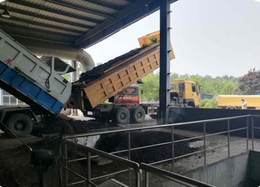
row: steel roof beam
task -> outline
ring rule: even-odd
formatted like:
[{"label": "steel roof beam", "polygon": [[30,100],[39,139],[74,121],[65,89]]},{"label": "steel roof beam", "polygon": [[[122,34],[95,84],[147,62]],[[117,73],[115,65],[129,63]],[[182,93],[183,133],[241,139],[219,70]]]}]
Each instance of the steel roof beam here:
[{"label": "steel roof beam", "polygon": [[[105,21],[101,24],[100,24],[95,28],[89,31],[88,32],[77,39],[75,45],[79,47],[85,48],[95,44],[96,43],[112,35],[117,32],[121,29],[126,27],[133,23],[154,12],[159,9],[160,4],[160,0],[137,0],[118,13],[115,17],[116,18],[110,18]],[[178,0],[170,0],[171,4],[172,3]]]},{"label": "steel roof beam", "polygon": [[65,3],[61,2],[63,1],[58,0],[54,1],[52,0],[44,0],[47,2],[61,6],[63,6],[69,8],[70,8],[84,12],[90,13],[91,14],[100,16],[105,18],[108,17],[113,17],[113,15],[98,11],[89,9],[88,8],[84,8],[77,6],[74,5],[67,2]]},{"label": "steel roof beam", "polygon": [[[50,16],[40,15],[36,13],[31,12],[29,11],[16,8],[12,7],[8,7],[10,12],[14,12],[20,14],[28,16],[30,16],[46,20],[60,23],[66,24],[72,27],[75,26],[75,27],[79,27],[87,29],[92,29],[95,27],[87,25],[83,24],[77,23],[70,21],[65,20],[51,17]],[[0,9],[4,10],[4,7],[1,3],[0,5]]]},{"label": "steel roof beam", "polygon": [[27,1],[14,0],[10,0],[7,2],[9,2],[20,5],[41,10],[51,13],[53,13],[63,15],[77,19],[83,20],[86,21],[97,24],[103,22],[102,20],[101,20],[90,18],[86,16],[74,15],[76,14],[65,12],[67,11],[57,10],[53,8],[47,7],[40,5],[32,3]]}]

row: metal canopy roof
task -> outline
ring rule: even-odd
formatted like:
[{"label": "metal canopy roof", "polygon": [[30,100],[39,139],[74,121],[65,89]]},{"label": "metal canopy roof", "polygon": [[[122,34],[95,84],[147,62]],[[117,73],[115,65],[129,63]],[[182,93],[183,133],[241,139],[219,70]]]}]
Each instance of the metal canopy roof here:
[{"label": "metal canopy roof", "polygon": [[[0,15],[4,10],[5,5],[8,8],[11,15],[10,19],[0,17],[0,28],[15,38],[26,38],[64,44],[76,47],[85,48],[90,46],[113,34],[123,28],[157,10],[160,4],[160,0],[9,0],[0,4]],[[172,3],[177,0],[171,0]]]}]

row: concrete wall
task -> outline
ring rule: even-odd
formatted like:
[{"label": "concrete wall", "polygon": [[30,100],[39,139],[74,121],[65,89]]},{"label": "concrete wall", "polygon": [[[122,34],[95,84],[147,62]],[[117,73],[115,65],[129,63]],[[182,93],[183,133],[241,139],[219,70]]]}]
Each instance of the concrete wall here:
[{"label": "concrete wall", "polygon": [[256,187],[260,186],[260,152],[250,151],[250,157],[248,166],[249,170],[249,184],[248,186],[252,187]]},{"label": "concrete wall", "polygon": [[187,173],[185,175],[191,178],[196,179],[215,186],[222,187],[238,187],[243,186],[246,180],[247,176],[247,168],[249,156],[248,152],[241,154],[230,158],[224,159],[218,162],[209,165],[205,167],[202,167]]},{"label": "concrete wall", "polygon": [[[246,184],[248,176],[247,166],[249,161],[249,152],[248,152],[229,158],[224,159],[218,162],[205,166],[199,168],[188,172],[184,174],[184,175],[197,180],[219,187],[242,187],[246,186]],[[152,186],[163,187],[182,187],[183,185],[176,184],[175,182],[171,182],[171,181],[156,177],[153,177],[152,181],[151,179]],[[260,176],[260,163],[258,163],[259,166],[256,168],[259,170],[258,175]]]}]

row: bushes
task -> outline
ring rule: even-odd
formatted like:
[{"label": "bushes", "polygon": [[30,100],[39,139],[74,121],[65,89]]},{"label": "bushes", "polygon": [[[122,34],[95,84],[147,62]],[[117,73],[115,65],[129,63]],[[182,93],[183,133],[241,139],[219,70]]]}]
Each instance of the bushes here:
[{"label": "bushes", "polygon": [[205,99],[200,101],[200,108],[217,108],[216,101],[216,99],[214,98],[210,99]]}]

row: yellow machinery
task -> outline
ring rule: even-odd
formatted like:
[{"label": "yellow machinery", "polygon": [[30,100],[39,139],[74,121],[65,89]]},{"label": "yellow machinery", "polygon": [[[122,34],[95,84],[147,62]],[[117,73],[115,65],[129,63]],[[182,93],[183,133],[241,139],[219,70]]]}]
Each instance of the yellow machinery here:
[{"label": "yellow machinery", "polygon": [[[159,41],[160,37],[160,31],[156,31],[151,33],[150,33],[142,37],[138,38],[139,43],[141,47],[149,44],[152,42],[154,42],[153,39],[156,38],[156,41]],[[170,54],[170,58],[171,60],[175,58],[175,57],[172,46],[170,43],[171,50]]]},{"label": "yellow machinery", "polygon": [[242,105],[241,100],[242,99],[244,99],[246,101],[248,108],[259,108],[260,106],[260,95],[217,95],[216,98],[217,106],[225,108],[241,108]]},{"label": "yellow machinery", "polygon": [[173,104],[181,106],[195,107],[199,107],[200,103],[200,89],[198,83],[193,81],[175,80],[170,82],[170,97]]}]

